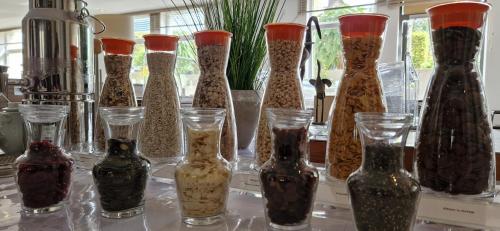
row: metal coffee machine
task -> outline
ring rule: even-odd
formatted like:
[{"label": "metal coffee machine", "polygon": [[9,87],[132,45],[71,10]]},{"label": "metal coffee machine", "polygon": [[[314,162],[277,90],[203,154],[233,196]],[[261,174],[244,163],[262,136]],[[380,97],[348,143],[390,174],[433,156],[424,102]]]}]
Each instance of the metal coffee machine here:
[{"label": "metal coffee machine", "polygon": [[70,110],[67,122],[66,135],[66,148],[73,150],[77,149],[83,145],[89,145],[92,141],[93,131],[94,104],[95,100],[94,89],[95,80],[93,73],[94,60],[93,55],[93,39],[94,35],[89,20],[95,18],[90,15],[86,7],[87,3],[82,0],[29,0],[29,11],[22,21],[23,43],[23,72],[22,91],[25,98],[23,103],[32,104],[51,104],[70,105]]}]

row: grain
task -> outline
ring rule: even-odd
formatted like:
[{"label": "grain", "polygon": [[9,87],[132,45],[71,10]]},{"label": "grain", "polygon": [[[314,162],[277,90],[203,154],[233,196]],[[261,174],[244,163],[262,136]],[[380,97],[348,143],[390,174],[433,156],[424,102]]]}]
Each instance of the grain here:
[{"label": "grain", "polygon": [[[137,106],[137,104],[132,84],[129,78],[132,57],[120,55],[105,55],[105,63],[107,75],[101,94],[98,107],[113,107],[118,106],[133,107]],[[99,115],[97,117],[96,132],[95,136],[96,136],[97,147],[99,150],[103,150],[105,146],[105,141],[103,124]]]},{"label": "grain", "polygon": [[147,55],[150,74],[143,98],[143,105],[145,108],[145,119],[140,131],[139,140],[142,154],[150,158],[162,161],[166,158],[176,157],[181,155],[182,135],[182,124],[180,118],[180,102],[173,72],[175,67],[176,57],[174,54],[164,53],[151,53]]},{"label": "grain", "polygon": [[226,109],[226,119],[225,119],[221,136],[221,153],[224,158],[229,161],[236,161],[237,145],[236,125],[235,122],[233,104],[228,82],[226,76],[227,58],[229,50],[229,46],[213,45],[211,46],[206,46],[198,47],[198,56],[201,74],[198,82],[193,101],[193,107],[206,108],[221,108]]},{"label": "grain", "polygon": [[187,150],[190,150],[187,154],[187,164],[181,164],[176,168],[175,176],[177,187],[177,192],[183,216],[192,218],[209,217],[220,215],[225,213],[231,175],[231,171],[229,167],[229,163],[218,157],[218,153],[219,131],[215,129],[209,130],[195,130],[187,128]]},{"label": "grain", "polygon": [[278,40],[274,41],[268,41],[268,50],[271,66],[271,73],[267,85],[266,90],[261,108],[259,123],[257,132],[256,149],[256,164],[260,166],[270,158],[271,152],[271,138],[268,126],[268,121],[265,114],[266,108],[304,109],[304,103],[298,71],[298,68],[302,53],[302,46],[301,42],[285,40]]},{"label": "grain", "polygon": [[371,37],[355,38],[343,37],[344,53],[346,61],[346,70],[339,87],[332,111],[331,119],[329,127],[329,136],[327,148],[327,169],[330,176],[340,180],[344,180],[361,165],[362,153],[361,143],[355,126],[354,115],[359,112],[385,112],[385,109],[380,81],[377,76],[376,61],[379,57],[382,40],[380,37]]}]

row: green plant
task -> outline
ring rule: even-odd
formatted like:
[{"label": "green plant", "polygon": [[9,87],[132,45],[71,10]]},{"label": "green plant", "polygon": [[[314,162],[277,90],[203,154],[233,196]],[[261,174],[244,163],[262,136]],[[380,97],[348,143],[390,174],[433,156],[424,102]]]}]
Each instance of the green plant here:
[{"label": "green plant", "polygon": [[[224,30],[233,33],[230,53],[227,71],[228,81],[232,90],[257,90],[262,84],[263,79],[258,77],[266,54],[265,31],[263,25],[276,21],[281,13],[285,0],[255,0],[251,1],[247,0],[183,0],[184,6],[188,11],[192,21],[196,24],[204,24],[208,30]],[[203,29],[196,26],[198,31]],[[204,15],[203,19],[199,15]],[[176,6],[179,11],[181,10]]]},{"label": "green plant", "polygon": [[412,33],[411,43],[411,52],[415,68],[420,69],[428,69],[433,67],[433,61],[432,56],[430,50],[430,42],[429,33],[426,31],[416,31]]}]

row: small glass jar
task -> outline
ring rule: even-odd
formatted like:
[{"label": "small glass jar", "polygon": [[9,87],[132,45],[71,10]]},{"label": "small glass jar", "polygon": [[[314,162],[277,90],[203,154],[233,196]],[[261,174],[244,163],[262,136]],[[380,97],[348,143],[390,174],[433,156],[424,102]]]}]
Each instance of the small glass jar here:
[{"label": "small glass jar", "polygon": [[409,231],[413,230],[421,191],[420,185],[403,166],[404,150],[409,130],[413,124],[412,116],[407,114],[371,113],[356,113],[355,120],[363,143],[363,159],[361,167],[348,177],[347,184],[351,205],[357,230],[367,230],[384,231],[388,230]]},{"label": "small glass jar", "polygon": [[349,14],[344,15],[339,18],[345,62],[345,70],[336,95],[331,111],[331,115],[328,129],[329,133],[327,145],[326,166],[328,179],[345,181],[350,174],[360,167],[362,158],[362,149],[360,139],[355,124],[354,117],[355,113],[362,112],[386,112],[381,83],[378,77],[377,64],[383,44],[383,36],[388,18],[386,15],[372,14]]},{"label": "small glass jar", "polygon": [[54,212],[59,210],[64,207],[70,194],[72,175],[74,163],[73,159],[67,154],[63,148],[64,140],[64,129],[67,115],[69,110],[68,106],[50,105],[20,105],[20,111],[24,119],[28,136],[28,145],[26,153],[17,158],[14,164],[15,172],[15,176],[21,198],[23,212],[30,214],[40,214]]},{"label": "small glass jar", "polygon": [[144,121],[139,134],[140,149],[142,154],[155,163],[177,163],[182,152],[182,124],[180,116],[180,102],[175,79],[174,72],[176,60],[176,50],[179,37],[166,35],[144,35],[147,57],[149,72],[150,73],[144,94],[142,104],[145,108],[145,114]]},{"label": "small glass jar", "polygon": [[310,226],[310,221],[319,179],[318,171],[305,159],[308,155],[309,149],[308,129],[312,119],[312,111],[307,111],[291,109],[278,109],[268,108],[266,110],[269,123],[269,128],[272,135],[272,153],[271,157],[260,169],[260,180],[266,216],[266,223],[271,227],[275,229],[288,230],[301,230]]},{"label": "small glass jar", "polygon": [[492,127],[480,71],[477,67],[477,62],[480,51],[486,18],[490,5],[486,3],[472,2],[455,2],[457,3],[442,4],[428,9],[428,13],[431,19],[432,36],[436,68],[431,81],[428,87],[422,111],[416,145],[416,175],[421,185],[425,187],[426,191],[468,197],[494,197],[496,177],[495,168],[496,163],[492,135]]},{"label": "small glass jar", "polygon": [[228,161],[233,162],[237,162],[237,137],[232,96],[226,74],[232,34],[225,31],[217,31],[210,30],[197,32],[194,35],[197,48],[198,60],[200,68],[200,76],[193,99],[193,107],[206,108],[221,108],[226,110],[226,117],[221,136],[221,154]]},{"label": "small glass jar", "polygon": [[261,166],[270,158],[272,150],[271,135],[265,113],[267,108],[278,108],[295,109],[300,110],[304,109],[304,102],[299,74],[299,66],[303,51],[303,43],[306,25],[290,23],[273,23],[265,26],[266,32],[266,38],[269,58],[271,66],[271,72],[266,85],[266,89],[262,100],[261,109],[257,131],[255,155],[257,166]]},{"label": "small glass jar", "polygon": [[177,187],[177,193],[183,222],[190,225],[209,225],[222,221],[225,215],[232,171],[230,163],[221,156],[220,149],[220,140],[225,114],[224,109],[211,109],[191,108],[182,110],[182,118],[184,127],[185,143],[185,155],[184,160],[178,163],[175,172],[175,179]]},{"label": "small glass jar", "polygon": [[[104,60],[107,74],[101,93],[98,105],[98,107],[136,107],[137,105],[133,86],[129,77],[132,60],[132,55],[135,43],[136,42],[120,39],[105,38],[101,39],[105,53]],[[103,151],[105,147],[105,143],[104,126],[101,120],[101,117],[98,113],[96,120],[96,129],[95,138],[98,151]]]},{"label": "small glass jar", "polygon": [[150,170],[150,164],[148,160],[139,155],[137,148],[137,143],[138,129],[144,117],[144,108],[140,107],[110,107],[106,108],[100,108],[100,112],[105,129],[106,141],[106,153],[105,157],[94,165],[92,172],[95,184],[100,195],[101,215],[107,218],[125,218],[135,216],[143,213],[144,207],[144,195]]}]

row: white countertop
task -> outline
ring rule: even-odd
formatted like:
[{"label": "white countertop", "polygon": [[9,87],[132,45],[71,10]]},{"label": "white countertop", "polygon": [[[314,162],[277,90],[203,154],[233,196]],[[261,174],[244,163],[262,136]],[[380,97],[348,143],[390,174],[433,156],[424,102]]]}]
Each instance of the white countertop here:
[{"label": "white countertop", "polygon": [[[87,231],[92,230],[115,231],[139,231],[143,230],[154,231],[179,231],[183,230],[198,231],[260,231],[265,230],[264,213],[262,202],[258,195],[233,191],[230,194],[227,220],[222,224],[205,227],[187,227],[181,223],[177,205],[175,186],[172,181],[162,179],[158,180],[150,180],[146,194],[146,211],[144,215],[122,220],[113,220],[102,218],[99,213],[100,208],[91,175],[88,171],[78,170],[74,178],[73,190],[68,208],[62,211],[52,214],[32,217],[28,217],[20,214],[20,204],[13,178],[6,178],[0,179],[0,230],[12,231],[17,230],[56,231]],[[313,214],[311,231],[355,231],[350,210],[337,208],[331,206],[316,204]],[[449,230],[449,226],[419,222],[414,229],[420,231]],[[459,228],[458,230],[465,231],[478,229]]]}]

